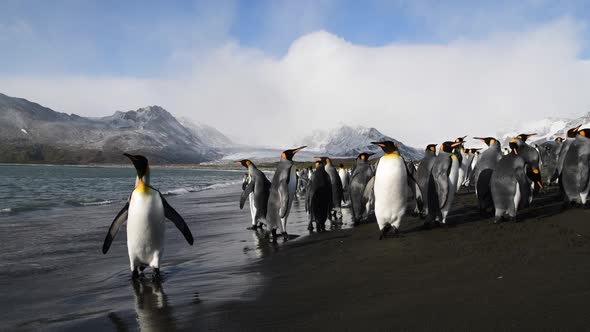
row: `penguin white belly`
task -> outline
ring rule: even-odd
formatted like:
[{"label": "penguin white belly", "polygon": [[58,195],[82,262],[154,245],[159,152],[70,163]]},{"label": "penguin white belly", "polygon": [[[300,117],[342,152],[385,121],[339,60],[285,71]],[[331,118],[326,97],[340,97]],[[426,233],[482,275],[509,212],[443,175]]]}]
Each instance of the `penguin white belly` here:
[{"label": "penguin white belly", "polygon": [[144,265],[148,265],[153,268],[159,268],[159,262],[162,255],[164,247],[165,225],[165,219],[163,205],[158,192],[150,189],[144,190],[136,189],[132,194],[129,205],[127,225],[127,238],[128,252],[130,260],[131,269]]},{"label": "penguin white belly", "polygon": [[445,223],[446,219],[451,207],[457,188],[459,168],[459,163],[457,157],[453,155],[451,158],[452,162],[448,180],[449,181],[449,185],[446,204],[441,208],[441,213],[443,218],[442,222]]},{"label": "penguin white belly", "polygon": [[380,231],[387,223],[399,228],[402,217],[405,213],[407,202],[407,182],[405,165],[401,157],[395,155],[393,156],[385,156],[380,159],[376,173],[374,186],[375,204],[375,215],[377,219]]},{"label": "penguin white belly", "polygon": [[296,174],[295,169],[294,167],[291,167],[289,178],[288,188],[289,202],[287,207],[287,211],[284,218],[281,218],[281,224],[282,228],[281,232],[286,232],[286,225],[287,221],[293,201],[295,197],[297,182]]},{"label": "penguin white belly", "polygon": [[466,171],[463,167],[460,167],[458,173],[458,184],[460,184],[456,186],[456,192],[458,192],[462,183],[464,182]]},{"label": "penguin white belly", "polygon": [[256,215],[257,209],[255,205],[254,194],[253,192],[249,194],[249,203],[252,221],[252,225],[256,225],[255,217]]},{"label": "penguin white belly", "polygon": [[515,216],[519,206],[521,200],[521,196],[520,187],[518,182],[516,182],[515,192],[514,201],[514,212],[513,210],[514,215],[511,216],[513,217]]}]

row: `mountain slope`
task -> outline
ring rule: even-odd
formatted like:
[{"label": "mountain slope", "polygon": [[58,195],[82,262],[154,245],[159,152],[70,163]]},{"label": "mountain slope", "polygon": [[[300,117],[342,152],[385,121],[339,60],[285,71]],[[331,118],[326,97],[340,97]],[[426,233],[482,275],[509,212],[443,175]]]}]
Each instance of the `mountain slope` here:
[{"label": "mountain slope", "polygon": [[0,162],[86,163],[110,163],[127,162],[122,152],[145,154],[151,161],[158,163],[196,163],[220,158],[220,153],[206,145],[189,130],[180,124],[170,113],[158,106],[151,106],[128,112],[116,112],[114,115],[100,118],[86,118],[71,114],[59,113],[25,99],[15,98],[0,94],[0,138],[3,142],[0,146]]},{"label": "mountain slope", "polygon": [[536,133],[538,134],[530,139],[532,143],[541,143],[548,140],[552,140],[559,136],[566,138],[566,131],[571,128],[581,124],[581,128],[586,128],[590,127],[590,111],[584,115],[574,119],[562,118],[547,118],[536,121],[525,123],[516,128],[498,133],[498,137],[503,143],[503,145],[507,143],[510,138],[522,133]]},{"label": "mountain slope", "polygon": [[225,149],[236,146],[234,142],[218,130],[215,128],[205,124],[195,122],[187,118],[180,118],[179,120],[181,124],[191,132],[193,136],[194,136],[207,146],[219,149]]},{"label": "mountain slope", "polygon": [[422,151],[408,146],[401,142],[395,139],[383,134],[376,129],[359,126],[354,127],[348,126],[343,126],[327,131],[319,130],[304,138],[301,143],[308,146],[306,150],[313,151],[333,157],[355,157],[360,153],[369,151],[377,153],[382,153],[382,149],[369,143],[373,141],[377,141],[390,140],[398,144],[400,152],[406,159],[411,160],[421,159],[423,155]]}]

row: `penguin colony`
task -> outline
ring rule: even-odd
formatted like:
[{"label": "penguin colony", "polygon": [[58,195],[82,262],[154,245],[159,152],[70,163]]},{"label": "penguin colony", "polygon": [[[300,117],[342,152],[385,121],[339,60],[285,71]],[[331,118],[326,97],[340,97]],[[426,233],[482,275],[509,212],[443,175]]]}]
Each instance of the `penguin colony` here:
[{"label": "penguin colony", "polygon": [[[565,139],[560,137],[537,145],[530,145],[527,141],[533,134],[521,134],[509,140],[509,146],[502,149],[500,141],[493,137],[473,137],[489,146],[484,150],[465,147],[465,136],[439,144],[426,145],[423,159],[419,161],[404,160],[396,143],[391,141],[370,142],[382,149],[384,154],[376,160],[369,160],[374,153],[366,152],[358,154],[353,169],[347,169],[341,164],[337,168],[328,156],[318,157],[313,166],[300,170],[295,168],[293,157],[306,146],[284,150],[271,181],[248,158],[238,162],[249,171],[244,176],[239,206],[241,210],[248,200],[252,221],[248,229],[257,231],[267,227],[272,241],[276,243],[279,235],[288,241],[287,222],[293,201],[299,197],[304,199],[309,231],[325,232],[327,220],[333,229],[342,224],[342,204],[348,204],[354,225],[376,220],[380,240],[398,234],[408,207],[409,192],[415,201],[413,213],[424,219],[425,226],[445,225],[456,194],[461,188],[476,195],[480,212],[485,215],[493,215],[495,224],[506,219],[516,222],[519,211],[529,206],[544,185],[559,185],[565,205],[586,205],[590,188],[590,129],[582,129],[578,126],[568,130]],[[154,278],[160,278],[160,266],[164,248],[165,219],[171,220],[189,243],[193,245],[193,237],[181,215],[172,208],[158,190],[150,186],[148,159],[140,155],[124,154],[131,160],[137,171],[136,185],[127,202],[111,224],[103,245],[103,254],[107,252],[121,225],[127,220],[127,245],[132,278],[138,278],[148,266],[153,269]]]}]

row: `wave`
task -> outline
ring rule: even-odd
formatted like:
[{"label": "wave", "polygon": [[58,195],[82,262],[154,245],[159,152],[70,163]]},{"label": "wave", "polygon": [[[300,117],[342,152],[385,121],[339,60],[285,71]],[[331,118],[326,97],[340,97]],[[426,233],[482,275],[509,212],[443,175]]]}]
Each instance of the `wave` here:
[{"label": "wave", "polygon": [[242,183],[241,179],[240,181],[232,181],[207,185],[198,186],[184,187],[177,188],[161,192],[167,196],[181,195],[196,192],[200,192],[202,191],[218,189],[240,184]]}]

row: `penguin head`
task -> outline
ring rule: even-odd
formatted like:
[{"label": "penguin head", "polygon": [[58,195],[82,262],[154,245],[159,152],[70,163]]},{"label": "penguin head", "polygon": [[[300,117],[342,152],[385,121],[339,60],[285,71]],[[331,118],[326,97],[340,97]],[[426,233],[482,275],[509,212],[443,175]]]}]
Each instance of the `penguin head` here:
[{"label": "penguin head", "polygon": [[396,153],[398,153],[398,148],[397,144],[391,141],[384,141],[380,142],[372,142],[370,143],[378,146],[381,147],[383,151],[387,154]]},{"label": "penguin head", "polygon": [[141,155],[132,155],[124,152],[124,156],[128,157],[132,162],[137,171],[137,175],[140,179],[149,174],[149,167],[147,158]]},{"label": "penguin head", "polygon": [[455,143],[460,143],[462,144],[466,141],[464,140],[467,136],[467,135],[465,136],[456,138],[455,141]]},{"label": "penguin head", "polygon": [[369,153],[364,152],[360,154],[359,154],[357,158],[357,160],[359,159],[363,161],[367,161],[368,160],[370,156],[374,155],[376,153],[367,152]]},{"label": "penguin head", "polygon": [[543,187],[542,179],[540,171],[538,168],[534,168],[536,169],[532,169],[529,173],[527,170],[527,176],[534,182],[532,183],[536,183],[541,190]]},{"label": "penguin head", "polygon": [[517,136],[515,137],[517,138],[521,140],[523,141],[521,142],[526,142],[527,139],[532,136],[537,135],[536,133],[531,133],[533,134],[520,134]]},{"label": "penguin head", "polygon": [[496,143],[498,141],[493,137],[474,137],[472,138],[478,139],[485,143],[488,146],[490,146]]},{"label": "penguin head", "polygon": [[479,153],[478,151],[482,149],[480,148],[470,148],[472,149],[467,149],[468,153],[474,154]]},{"label": "penguin head", "polygon": [[557,137],[553,140],[556,142],[561,143],[563,142],[563,138],[561,137]]},{"label": "penguin head", "polygon": [[301,147],[294,149],[285,150],[281,155],[281,158],[287,160],[292,161],[293,156],[298,152],[306,147],[307,146],[301,146]]},{"label": "penguin head", "polygon": [[323,166],[323,162],[320,160],[316,161],[314,163],[315,170],[316,169],[319,167]]},{"label": "penguin head", "polygon": [[459,142],[445,141],[447,142],[442,143],[440,147],[440,151],[451,153],[452,153],[453,149],[463,143]]},{"label": "penguin head", "polygon": [[581,124],[577,126],[568,130],[567,133],[567,137],[570,138],[575,138],[576,135],[578,131],[581,126]]},{"label": "penguin head", "polygon": [[332,164],[332,162],[330,158],[328,157],[313,157],[319,159],[320,159],[323,164],[327,165]]},{"label": "penguin head", "polygon": [[426,146],[425,151],[430,151],[434,153],[436,152],[436,144],[430,144]]},{"label": "penguin head", "polygon": [[583,136],[587,138],[590,138],[590,128],[587,128],[577,131],[577,134]]},{"label": "penguin head", "polygon": [[247,168],[251,165],[254,164],[248,159],[245,159],[238,161],[240,164],[246,168]]}]

